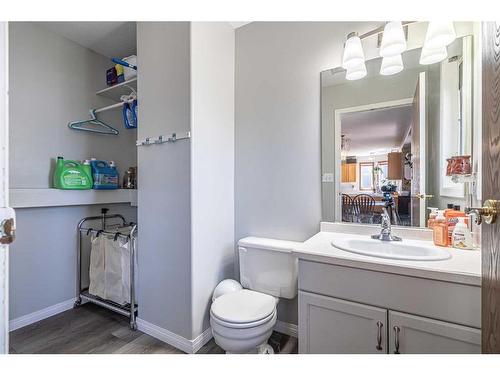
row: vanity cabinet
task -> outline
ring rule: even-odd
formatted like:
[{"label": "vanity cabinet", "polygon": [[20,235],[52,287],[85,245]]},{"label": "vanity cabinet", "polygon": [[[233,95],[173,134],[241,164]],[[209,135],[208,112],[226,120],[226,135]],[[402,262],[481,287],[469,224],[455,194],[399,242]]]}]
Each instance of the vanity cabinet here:
[{"label": "vanity cabinet", "polygon": [[383,354],[390,353],[480,353],[480,301],[481,295],[479,286],[455,283],[323,263],[299,259],[299,353],[350,353],[354,354],[373,353]]},{"label": "vanity cabinet", "polygon": [[481,352],[481,333],[479,329],[464,326],[436,320],[393,311],[389,311],[389,353],[402,354],[436,354],[459,353],[468,354]]},{"label": "vanity cabinet", "polygon": [[301,333],[299,349],[303,353],[328,354],[348,354],[352,353],[367,354],[383,354],[387,352],[387,310],[375,307],[305,292],[299,292],[299,310]]}]

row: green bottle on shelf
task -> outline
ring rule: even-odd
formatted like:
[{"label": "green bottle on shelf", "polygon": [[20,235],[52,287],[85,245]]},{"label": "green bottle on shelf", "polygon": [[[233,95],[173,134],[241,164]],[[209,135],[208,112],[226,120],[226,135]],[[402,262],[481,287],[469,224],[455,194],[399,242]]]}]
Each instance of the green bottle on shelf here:
[{"label": "green bottle on shelf", "polygon": [[53,177],[53,184],[55,188],[59,189],[82,190],[91,189],[93,184],[90,169],[90,163],[87,165],[81,163],[77,161],[70,160],[66,160],[62,157],[58,157],[57,159],[55,171]]}]

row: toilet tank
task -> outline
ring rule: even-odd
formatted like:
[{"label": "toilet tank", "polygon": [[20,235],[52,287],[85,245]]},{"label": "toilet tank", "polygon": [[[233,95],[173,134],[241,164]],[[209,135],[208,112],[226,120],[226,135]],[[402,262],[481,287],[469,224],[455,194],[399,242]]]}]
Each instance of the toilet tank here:
[{"label": "toilet tank", "polygon": [[238,242],[240,281],[243,287],[248,289],[283,298],[293,299],[297,294],[298,258],[292,254],[292,249],[299,245],[299,242],[253,237],[247,237],[242,239]]}]

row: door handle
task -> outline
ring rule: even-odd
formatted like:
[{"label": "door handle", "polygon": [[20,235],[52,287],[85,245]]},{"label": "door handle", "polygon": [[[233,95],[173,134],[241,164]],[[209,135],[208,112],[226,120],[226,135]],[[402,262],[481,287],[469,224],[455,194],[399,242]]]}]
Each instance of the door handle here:
[{"label": "door handle", "polygon": [[5,245],[11,244],[15,239],[15,223],[13,218],[9,218],[2,221],[0,225],[0,244]]},{"label": "door handle", "polygon": [[396,326],[394,326],[393,329],[395,334],[394,339],[394,343],[395,347],[394,354],[400,354],[399,349],[400,344],[399,339],[400,327]]},{"label": "door handle", "polygon": [[382,345],[382,333],[383,323],[379,321],[377,321],[377,341],[376,350],[380,351],[383,350]]},{"label": "door handle", "polygon": [[484,202],[484,206],[479,208],[469,207],[465,207],[465,213],[474,216],[476,224],[480,225],[484,219],[484,223],[490,224],[495,223],[498,212],[499,214],[500,204],[500,200],[495,200],[489,199]]},{"label": "door handle", "polygon": [[433,196],[435,195],[431,195],[418,193],[417,195],[416,193],[414,197],[418,198],[424,200],[422,199],[427,199],[435,197]]}]

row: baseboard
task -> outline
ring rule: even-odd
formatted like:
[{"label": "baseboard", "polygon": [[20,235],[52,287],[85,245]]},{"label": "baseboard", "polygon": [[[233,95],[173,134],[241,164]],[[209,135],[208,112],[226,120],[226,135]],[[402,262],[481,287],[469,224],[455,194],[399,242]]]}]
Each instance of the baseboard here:
[{"label": "baseboard", "polygon": [[298,326],[295,324],[290,323],[278,320],[274,328],[275,331],[297,338],[298,336]]},{"label": "baseboard", "polygon": [[166,329],[163,328],[141,319],[137,319],[137,324],[139,330],[168,344],[186,353],[192,354],[197,352],[202,347],[212,338],[212,332],[210,327],[201,334],[192,340],[187,339]]},{"label": "baseboard", "polygon": [[9,331],[13,331],[26,326],[37,322],[73,308],[75,297],[66,301],[48,307],[20,317],[9,321]]}]

